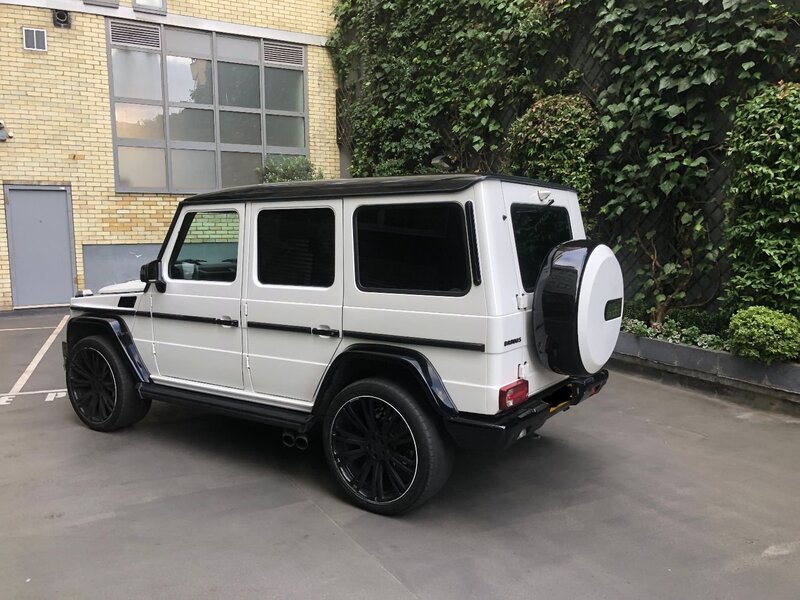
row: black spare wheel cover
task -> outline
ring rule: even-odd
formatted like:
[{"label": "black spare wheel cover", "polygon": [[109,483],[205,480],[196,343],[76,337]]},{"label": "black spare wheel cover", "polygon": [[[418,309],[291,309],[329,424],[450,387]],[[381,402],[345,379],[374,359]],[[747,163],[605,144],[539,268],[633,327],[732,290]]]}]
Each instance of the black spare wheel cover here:
[{"label": "black spare wheel cover", "polygon": [[603,367],[610,357],[616,344],[621,324],[623,297],[623,280],[620,266],[613,252],[608,246],[586,240],[573,240],[555,247],[549,254],[539,275],[535,292],[533,316],[533,335],[536,352],[543,364],[555,372],[568,375],[579,376],[596,373]]}]

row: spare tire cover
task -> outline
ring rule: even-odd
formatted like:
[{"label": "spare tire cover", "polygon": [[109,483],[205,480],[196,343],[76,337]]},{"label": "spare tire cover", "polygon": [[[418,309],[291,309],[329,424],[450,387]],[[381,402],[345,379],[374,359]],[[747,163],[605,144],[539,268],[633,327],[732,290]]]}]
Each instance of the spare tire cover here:
[{"label": "spare tire cover", "polygon": [[616,344],[621,326],[623,295],[623,280],[620,266],[613,252],[608,246],[585,240],[574,240],[555,247],[549,254],[539,275],[535,292],[533,318],[535,350],[543,364],[555,372],[576,376],[592,374],[600,370],[610,358]]}]

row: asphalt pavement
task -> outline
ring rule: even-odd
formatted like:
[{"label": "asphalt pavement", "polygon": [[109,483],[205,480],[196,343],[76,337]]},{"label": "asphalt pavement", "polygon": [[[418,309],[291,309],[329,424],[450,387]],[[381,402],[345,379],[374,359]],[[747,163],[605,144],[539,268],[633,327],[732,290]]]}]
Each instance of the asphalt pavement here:
[{"label": "asphalt pavement", "polygon": [[387,518],[360,511],[346,502],[327,473],[318,441],[306,453],[282,447],[278,429],[155,402],[147,418],[132,428],[112,434],[93,433],[77,420],[65,396],[58,327],[65,310],[0,314],[0,598],[123,598],[482,599],[742,599],[797,600],[800,596],[800,419],[751,410],[678,388],[614,372],[602,393],[544,425],[541,439],[524,440],[504,453],[460,453],[450,483],[437,497],[409,516]]}]

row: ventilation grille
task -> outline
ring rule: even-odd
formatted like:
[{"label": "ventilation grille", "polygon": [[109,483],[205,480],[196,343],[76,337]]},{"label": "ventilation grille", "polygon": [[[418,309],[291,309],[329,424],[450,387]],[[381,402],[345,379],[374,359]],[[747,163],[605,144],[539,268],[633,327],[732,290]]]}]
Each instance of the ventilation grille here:
[{"label": "ventilation grille", "polygon": [[296,66],[304,66],[304,50],[303,46],[278,43],[264,41],[264,58],[265,62],[274,63],[279,63]]},{"label": "ventilation grille", "polygon": [[111,43],[125,45],[150,48],[155,49],[160,49],[161,45],[161,35],[159,26],[120,21],[110,21],[110,31]]}]

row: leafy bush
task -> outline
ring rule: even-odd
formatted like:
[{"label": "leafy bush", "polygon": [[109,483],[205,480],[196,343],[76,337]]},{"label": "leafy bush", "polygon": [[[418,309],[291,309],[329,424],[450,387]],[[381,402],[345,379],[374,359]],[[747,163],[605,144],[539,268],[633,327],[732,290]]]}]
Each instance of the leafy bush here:
[{"label": "leafy bush", "polygon": [[730,347],[733,352],[742,356],[759,360],[768,363],[789,361],[800,357],[800,321],[794,316],[762,306],[753,306],[737,312],[732,318],[730,324]]},{"label": "leafy bush", "polygon": [[732,276],[728,283],[727,294],[734,306],[762,305],[789,312],[800,312],[800,82],[766,87],[760,94],[739,108],[728,144],[728,152],[733,172],[727,207],[728,213],[727,234]]},{"label": "leafy bush", "polygon": [[595,166],[590,157],[599,145],[599,126],[597,118],[590,104],[583,96],[558,94],[544,97],[534,102],[529,110],[511,124],[505,141],[506,155],[503,170],[511,174],[566,184],[575,188],[582,203],[587,206],[593,195]]},{"label": "leafy bush", "polygon": [[305,156],[297,156],[288,158],[274,159],[268,159],[260,171],[260,175],[265,183],[270,183],[286,181],[302,181],[324,179],[324,173],[320,168],[316,168],[312,162]]},{"label": "leafy bush", "polygon": [[730,318],[730,314],[726,309],[705,310],[685,308],[676,308],[669,312],[669,318],[676,322],[681,328],[696,327],[703,333],[721,336],[726,334]]},{"label": "leafy bush", "polygon": [[701,348],[719,350],[728,350],[728,343],[720,336],[712,334],[700,334],[698,337],[695,345]]},{"label": "leafy bush", "polygon": [[626,300],[624,304],[624,315],[628,318],[645,322],[649,322],[649,308],[647,304],[640,300]]},{"label": "leafy bush", "polygon": [[653,329],[645,322],[641,320],[629,318],[623,318],[621,326],[622,331],[641,337],[646,337],[650,338],[656,336],[657,331]]}]

